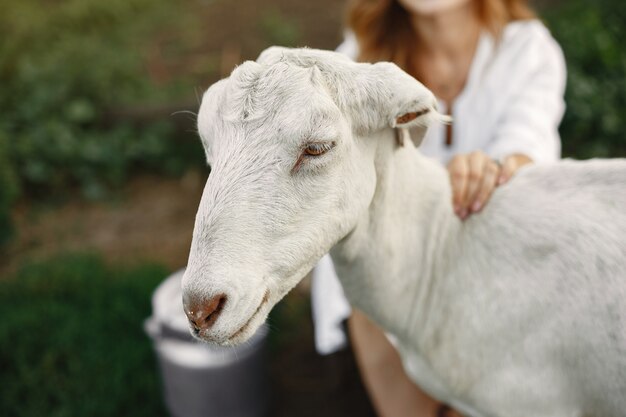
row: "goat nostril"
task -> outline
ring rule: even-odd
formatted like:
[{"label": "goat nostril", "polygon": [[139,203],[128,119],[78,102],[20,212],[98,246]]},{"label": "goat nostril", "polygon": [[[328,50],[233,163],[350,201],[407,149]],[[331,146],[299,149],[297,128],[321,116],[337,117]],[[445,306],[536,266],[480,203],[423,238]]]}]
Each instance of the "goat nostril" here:
[{"label": "goat nostril", "polygon": [[194,332],[197,334],[201,331],[209,328],[213,325],[224,308],[228,297],[224,294],[220,294],[208,300],[199,302],[192,302],[187,311],[188,318]]},{"label": "goat nostril", "polygon": [[209,303],[206,313],[208,313],[204,319],[203,326],[207,328],[211,326],[217,319],[223,308],[226,302],[226,295],[220,295],[213,298]]}]

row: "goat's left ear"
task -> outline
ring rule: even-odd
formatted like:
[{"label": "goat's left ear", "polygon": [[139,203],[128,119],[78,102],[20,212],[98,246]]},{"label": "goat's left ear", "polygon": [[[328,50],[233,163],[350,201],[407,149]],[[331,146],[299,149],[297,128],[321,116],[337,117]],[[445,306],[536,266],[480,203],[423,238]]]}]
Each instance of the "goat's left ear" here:
[{"label": "goat's left ear", "polygon": [[367,101],[365,107],[373,106],[378,117],[369,117],[369,122],[375,124],[369,128],[380,129],[386,127],[391,127],[399,130],[399,143],[403,144],[410,128],[415,146],[419,146],[428,126],[435,122],[449,122],[451,118],[440,114],[437,110],[437,101],[433,93],[422,84],[392,63],[381,62],[362,69],[368,74],[366,85],[367,89],[366,93]]}]

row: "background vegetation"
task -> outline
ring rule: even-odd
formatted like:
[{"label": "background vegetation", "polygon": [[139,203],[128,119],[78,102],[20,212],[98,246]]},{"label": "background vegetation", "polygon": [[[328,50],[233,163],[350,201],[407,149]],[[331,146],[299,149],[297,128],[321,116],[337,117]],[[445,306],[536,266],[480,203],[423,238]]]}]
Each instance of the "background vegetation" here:
[{"label": "background vegetation", "polygon": [[[187,101],[187,106],[170,107],[190,97],[194,89],[203,88],[218,75],[214,55],[204,53],[205,59],[187,64],[190,54],[202,49],[202,19],[198,15],[198,2],[135,0],[68,0],[57,2],[0,0],[0,84],[0,206],[0,243],[10,236],[10,205],[20,195],[50,198],[62,195],[64,190],[77,187],[88,198],[102,198],[109,187],[121,184],[131,173],[143,170],[168,174],[179,174],[186,166],[202,164],[202,151],[197,140],[181,140],[180,133],[175,134],[173,119],[166,116],[137,122],[137,110],[158,106],[181,110],[195,110],[195,103]],[[618,0],[570,0],[548,8],[545,13],[547,23],[563,47],[568,63],[567,111],[561,128],[565,156],[581,158],[626,156],[625,118],[626,114],[626,56],[624,52],[626,4]],[[263,13],[258,24],[266,44],[297,45],[302,37],[298,25],[275,8]],[[158,57],[164,54],[172,61],[182,62],[178,69],[167,68]]]},{"label": "background vegetation", "polygon": [[566,94],[567,109],[560,129],[563,142],[563,156],[584,159],[594,157],[626,157],[626,2],[615,0],[597,0],[593,2],[582,0],[567,0],[559,3],[559,6],[546,10],[544,14],[548,25],[564,50],[568,69],[568,80]]},{"label": "background vegetation", "polygon": [[[181,173],[184,168],[202,162],[202,151],[197,141],[183,141],[172,138],[174,131],[173,120],[167,116],[141,124],[129,117],[119,116],[120,109],[136,109],[161,103],[175,102],[193,93],[196,80],[192,74],[166,82],[160,81],[150,68],[151,52],[161,35],[170,31],[184,34],[188,33],[191,14],[182,14],[179,19],[170,19],[178,6],[177,2],[140,0],[70,0],[58,2],[0,0],[0,85],[0,240],[6,240],[9,230],[7,217],[10,203],[20,194],[35,197],[52,198],[76,186],[87,198],[102,198],[109,186],[121,184],[133,172],[144,169],[167,174]],[[181,54],[179,46],[174,43],[172,54]]]}]

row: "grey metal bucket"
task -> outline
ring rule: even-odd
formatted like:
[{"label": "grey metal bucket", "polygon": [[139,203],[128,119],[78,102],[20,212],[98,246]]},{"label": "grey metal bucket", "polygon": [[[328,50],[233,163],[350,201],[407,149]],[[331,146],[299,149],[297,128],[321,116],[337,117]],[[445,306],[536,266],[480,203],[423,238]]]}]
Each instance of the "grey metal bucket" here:
[{"label": "grey metal bucket", "polygon": [[187,321],[182,306],[181,282],[184,269],[169,276],[155,291],[152,298],[153,315],[145,321],[144,326],[146,332],[153,341],[162,377],[165,402],[173,417],[261,417],[267,414],[269,403],[269,394],[265,352],[268,329],[265,325],[244,345],[231,348],[224,348],[212,346],[194,340],[189,333]]}]

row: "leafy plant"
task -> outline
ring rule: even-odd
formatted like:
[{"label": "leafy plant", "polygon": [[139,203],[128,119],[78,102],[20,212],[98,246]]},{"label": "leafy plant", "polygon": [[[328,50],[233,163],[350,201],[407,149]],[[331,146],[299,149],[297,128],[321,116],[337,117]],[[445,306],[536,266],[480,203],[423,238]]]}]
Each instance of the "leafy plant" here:
[{"label": "leafy plant", "polygon": [[171,174],[180,172],[191,163],[202,163],[202,151],[198,141],[173,141],[174,129],[171,120],[140,124],[124,119],[110,120],[111,110],[129,106],[140,107],[146,103],[164,103],[193,94],[193,81],[165,83],[151,75],[148,66],[149,51],[154,48],[155,39],[175,25],[186,25],[185,14],[179,19],[170,19],[176,8],[176,2],[141,0],[66,0],[58,2],[0,0],[0,111],[2,115],[0,126],[0,242],[8,237],[7,208],[19,189],[30,195],[55,196],[71,187],[78,186],[87,197],[98,198],[104,195],[108,187],[121,183],[133,172],[142,169]]},{"label": "leafy plant", "polygon": [[568,70],[568,80],[566,94],[567,110],[560,130],[563,142],[564,155],[580,158],[599,157],[626,157],[626,54],[624,48],[626,37],[626,3],[619,0],[598,0],[592,3],[584,0],[569,0],[545,13],[546,20],[556,39],[560,42],[565,54]]}]

